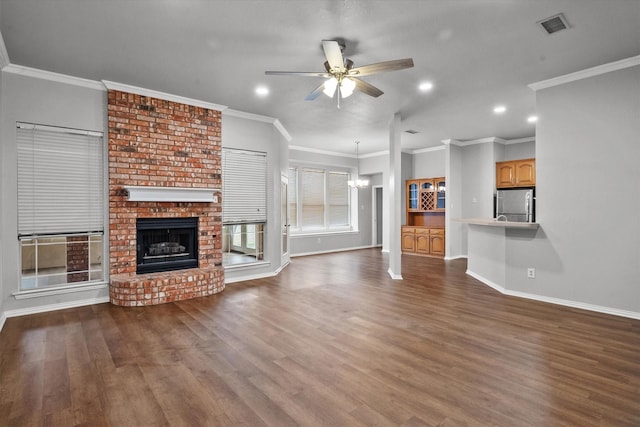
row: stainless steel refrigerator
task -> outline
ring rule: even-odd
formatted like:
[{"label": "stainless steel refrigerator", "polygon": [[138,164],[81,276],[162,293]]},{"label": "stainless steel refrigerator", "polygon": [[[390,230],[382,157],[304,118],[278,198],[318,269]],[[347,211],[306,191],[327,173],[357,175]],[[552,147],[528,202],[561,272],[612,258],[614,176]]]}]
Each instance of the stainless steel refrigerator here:
[{"label": "stainless steel refrigerator", "polygon": [[502,189],[497,191],[495,202],[495,218],[500,221],[529,222],[535,222],[535,200],[533,187],[524,189]]}]

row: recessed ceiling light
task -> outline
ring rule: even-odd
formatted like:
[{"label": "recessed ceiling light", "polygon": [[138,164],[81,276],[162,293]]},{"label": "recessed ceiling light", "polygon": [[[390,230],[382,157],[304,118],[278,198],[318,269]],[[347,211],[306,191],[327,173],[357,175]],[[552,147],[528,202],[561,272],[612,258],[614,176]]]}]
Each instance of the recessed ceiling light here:
[{"label": "recessed ceiling light", "polygon": [[426,92],[432,90],[433,86],[433,84],[434,83],[428,81],[420,83],[419,88],[420,91]]},{"label": "recessed ceiling light", "polygon": [[505,112],[506,112],[506,107],[502,105],[497,105],[499,106],[494,107],[493,111],[497,114],[501,114]]},{"label": "recessed ceiling light", "polygon": [[527,121],[530,123],[534,123],[537,122],[538,118],[538,117],[534,115],[527,117]]},{"label": "recessed ceiling light", "polygon": [[267,87],[263,86],[260,86],[255,89],[255,93],[259,96],[265,96],[269,94],[269,90]]}]

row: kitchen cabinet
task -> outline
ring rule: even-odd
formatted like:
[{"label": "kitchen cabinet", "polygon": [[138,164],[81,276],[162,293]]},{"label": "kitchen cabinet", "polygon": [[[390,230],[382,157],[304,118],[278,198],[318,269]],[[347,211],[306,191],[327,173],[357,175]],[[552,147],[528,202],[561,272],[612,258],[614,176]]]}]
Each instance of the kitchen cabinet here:
[{"label": "kitchen cabinet", "polygon": [[430,229],[430,238],[429,240],[430,254],[436,256],[445,256],[445,233],[444,229]]},{"label": "kitchen cabinet", "polygon": [[445,230],[446,180],[442,177],[424,178],[406,180],[406,225],[402,227],[401,236],[401,249],[403,253],[433,256],[444,256],[445,250]]},{"label": "kitchen cabinet", "polygon": [[411,227],[406,227],[402,226],[401,245],[401,249],[403,253],[411,253],[415,252],[415,228]]},{"label": "kitchen cabinet", "polygon": [[535,164],[535,159],[524,159],[520,160],[517,160],[501,162],[496,162],[496,188],[530,187],[534,187],[536,183]]},{"label": "kitchen cabinet", "polygon": [[402,226],[402,252],[410,254],[433,256],[442,257],[445,253],[445,232],[444,228],[432,228],[422,227]]},{"label": "kitchen cabinet", "polygon": [[425,178],[409,180],[406,181],[406,190],[407,212],[436,212],[445,210],[446,196],[446,180],[441,177],[439,178]]}]

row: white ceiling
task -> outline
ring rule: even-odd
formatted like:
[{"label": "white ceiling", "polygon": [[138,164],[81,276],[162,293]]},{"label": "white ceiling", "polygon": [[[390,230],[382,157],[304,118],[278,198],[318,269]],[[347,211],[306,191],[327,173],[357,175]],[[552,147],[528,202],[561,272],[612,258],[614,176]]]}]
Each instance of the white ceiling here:
[{"label": "white ceiling", "polygon": [[[640,0],[387,0],[255,0],[0,0],[0,29],[11,63],[88,79],[112,81],[228,106],[236,110],[278,118],[293,138],[292,145],[352,154],[359,139],[361,155],[388,149],[389,122],[396,111],[401,113],[403,130],[419,130],[417,135],[402,134],[402,148],[407,151],[441,145],[443,139],[469,140],[490,137],[513,139],[534,136],[535,128],[525,118],[535,112],[535,95],[528,84],[640,54]],[[385,92],[379,99],[358,93],[342,101],[340,110],[335,101],[323,95],[314,101],[304,101],[305,96],[323,81],[319,78],[264,76],[264,70],[323,71],[322,39],[341,39],[346,43],[345,56],[353,60],[356,66],[412,56],[415,68],[362,78]],[[548,36],[535,22],[564,11],[572,29]],[[427,94],[417,91],[418,83],[431,80],[435,88]],[[259,84],[268,87],[271,93],[262,99],[253,92]],[[507,112],[499,117],[491,111],[496,104],[507,105]]]}]

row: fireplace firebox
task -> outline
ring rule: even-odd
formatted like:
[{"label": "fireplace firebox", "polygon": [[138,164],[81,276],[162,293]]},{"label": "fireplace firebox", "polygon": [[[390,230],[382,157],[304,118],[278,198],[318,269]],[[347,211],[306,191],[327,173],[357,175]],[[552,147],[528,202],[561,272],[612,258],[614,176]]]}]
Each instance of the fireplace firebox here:
[{"label": "fireplace firebox", "polygon": [[136,270],[137,274],[177,270],[198,267],[198,250],[197,246],[198,226],[198,218],[137,218],[137,266]]}]

